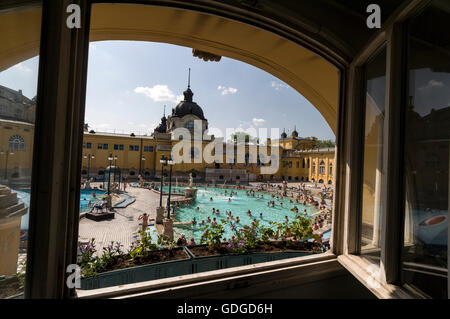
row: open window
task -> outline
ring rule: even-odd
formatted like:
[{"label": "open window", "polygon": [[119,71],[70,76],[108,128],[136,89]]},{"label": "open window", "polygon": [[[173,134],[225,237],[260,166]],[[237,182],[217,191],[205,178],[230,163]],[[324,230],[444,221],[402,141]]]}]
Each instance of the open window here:
[{"label": "open window", "polygon": [[[71,297],[164,296],[176,290],[179,296],[201,296],[202,287],[222,298],[232,286],[236,295],[268,297],[283,291],[286,295],[311,297],[305,286],[316,285],[316,295],[353,296],[388,298],[448,298],[449,121],[448,112],[448,34],[449,9],[446,0],[379,1],[383,9],[381,29],[369,29],[361,17],[367,12],[363,2],[332,4],[328,1],[292,3],[292,8],[275,2],[140,1],[140,5],[115,1],[108,3],[89,1],[13,1],[0,4],[0,168],[1,200],[7,199],[8,208],[0,206],[0,243],[9,249],[1,251],[0,269],[7,269],[0,279],[0,292],[10,296],[20,291],[20,282],[25,276],[25,297]],[[89,232],[87,212],[105,211],[115,218],[140,201],[138,193],[156,195],[147,209],[154,214],[153,229],[164,235],[188,233],[193,221],[182,218],[197,213],[196,201],[217,210],[210,223],[231,208],[218,207],[214,192],[234,192],[230,203],[248,201],[253,220],[261,213],[253,209],[262,196],[273,196],[287,225],[295,212],[295,193],[311,196],[319,211],[306,211],[316,230],[329,226],[330,236],[328,252],[269,261],[256,254],[247,254],[246,265],[239,264],[244,253],[203,259],[184,249],[177,249],[183,257],[168,266],[153,269],[159,281],[149,280],[142,266],[125,268],[121,276],[135,284],[113,281],[108,289],[77,289],[67,285],[68,269],[80,262],[78,248],[87,248],[96,231]],[[185,80],[188,66],[179,67],[176,79],[184,78],[161,96],[163,81],[147,85],[148,75],[166,77],[171,72],[146,70],[138,85],[130,86],[130,99],[122,107],[131,115],[138,100],[164,96],[177,101],[159,101],[155,125],[148,128],[133,124],[131,130],[107,130],[121,98],[107,100],[109,91],[90,90],[90,76],[109,77],[123,87],[133,78],[113,76],[123,63],[151,60],[152,55],[138,56],[140,51],[96,72],[88,63],[88,54],[108,42],[116,44],[135,41],[185,47],[190,58],[207,65],[223,65],[230,59],[244,63],[240,75],[250,70],[266,71],[266,86],[253,86],[254,94],[229,116],[244,116],[248,104],[259,100],[259,111],[269,109],[266,93],[280,94],[290,87],[315,107],[335,137],[336,149],[326,143],[330,136],[315,140],[292,120],[305,115],[286,114],[287,123],[279,124],[277,136],[256,140],[245,134],[226,144],[231,151],[243,148],[242,161],[237,157],[226,158],[223,163],[201,161],[188,165],[174,162],[171,130],[179,128],[189,132],[200,126],[203,134],[193,139],[200,158],[204,150],[203,139],[221,137],[210,128],[209,102],[200,101],[208,92]],[[203,77],[219,98],[232,98],[243,92],[222,72],[222,82],[213,82],[217,74],[207,73]],[[67,27],[67,6],[73,2],[80,4],[81,29]],[[271,115],[246,118],[255,126],[278,117],[289,103],[272,103]],[[154,232],[144,232],[152,253],[162,247],[173,248],[171,239],[158,242]],[[281,159],[269,152],[258,159],[249,146],[264,143],[281,152]],[[102,242],[100,251],[111,256],[124,247]],[[90,105],[110,104],[107,111],[90,115]],[[315,214],[333,202],[330,216]],[[241,75],[248,88],[261,82]],[[277,172],[258,172],[273,165],[280,167]],[[26,274],[17,264],[26,255]],[[28,233],[22,228],[28,211]],[[100,62],[111,62],[107,51]],[[210,154],[225,156],[225,148]],[[133,67],[135,77],[144,67]],[[175,111],[163,112],[164,103]],[[101,278],[96,271],[85,277]],[[266,185],[266,193],[254,188]],[[133,224],[134,216],[123,214]],[[211,272],[211,263],[221,267]],[[98,119],[88,125],[85,118]],[[243,211],[242,221],[251,217]],[[93,280],[90,288],[101,287]],[[340,287],[338,291],[322,287]],[[245,153],[252,154],[245,163]],[[213,120],[226,120],[226,115]]]}]

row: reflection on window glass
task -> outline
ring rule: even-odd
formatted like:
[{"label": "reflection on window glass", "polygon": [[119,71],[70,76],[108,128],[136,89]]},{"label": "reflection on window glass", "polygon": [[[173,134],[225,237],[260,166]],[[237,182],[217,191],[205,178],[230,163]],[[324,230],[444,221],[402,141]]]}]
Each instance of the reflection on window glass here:
[{"label": "reflection on window glass", "polygon": [[383,140],[385,109],[386,66],[386,51],[384,47],[366,66],[366,92],[365,115],[364,144],[364,157],[363,172],[362,197],[361,253],[379,263],[380,250],[381,192],[381,182],[383,174],[382,160],[383,156]]},{"label": "reflection on window glass", "polygon": [[0,170],[0,298],[23,297],[24,282],[26,266],[30,191],[35,118],[38,71],[38,57],[39,49],[41,14],[41,9],[35,7],[27,9],[0,12]]},{"label": "reflection on window glass", "polygon": [[403,267],[406,282],[420,289],[426,294],[435,298],[447,298],[447,265],[449,186],[450,94],[450,34],[442,30],[449,30],[450,12],[442,9],[445,1],[436,1],[429,8],[411,22],[409,40],[409,98],[406,113],[405,173],[406,177],[405,228],[404,260]]}]

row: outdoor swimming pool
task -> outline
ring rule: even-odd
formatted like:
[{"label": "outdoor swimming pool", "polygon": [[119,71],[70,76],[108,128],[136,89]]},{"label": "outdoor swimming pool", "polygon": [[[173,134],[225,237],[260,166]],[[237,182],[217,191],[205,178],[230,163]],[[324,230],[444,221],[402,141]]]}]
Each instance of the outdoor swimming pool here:
[{"label": "outdoor swimming pool", "polygon": [[[294,218],[295,214],[291,209],[296,205],[301,214],[306,209],[308,218],[318,210],[310,206],[305,206],[295,203],[295,199],[290,203],[291,198],[285,198],[282,200],[277,200],[267,193],[259,192],[255,192],[255,196],[247,196],[245,190],[226,189],[207,187],[198,187],[197,198],[196,202],[189,206],[176,209],[176,221],[183,222],[191,221],[195,218],[197,221],[197,225],[175,225],[174,229],[176,238],[183,232],[189,240],[192,236],[198,244],[202,234],[200,222],[209,216],[211,220],[215,217],[218,222],[222,219],[227,219],[226,210],[231,211],[234,217],[239,216],[241,222],[236,225],[237,229],[241,228],[245,225],[250,225],[255,218],[259,221],[260,225],[269,226],[269,221],[281,222],[285,222],[285,215],[291,222]],[[224,237],[228,239],[234,234],[229,223],[225,227]],[[267,202],[271,200],[275,200],[275,207],[268,206]],[[212,208],[220,210],[220,214],[212,214]],[[179,193],[185,187],[175,187],[175,190]],[[249,208],[252,214],[252,218],[246,214]],[[237,192],[237,195],[229,196],[231,191]],[[324,238],[330,237],[329,234],[324,234]],[[163,189],[166,193],[169,189],[164,187]],[[257,195],[263,196],[263,198],[257,198]],[[195,210],[198,205],[199,210]],[[262,218],[259,216],[262,212]],[[212,196],[213,200],[209,201]],[[227,191],[227,196],[224,192]],[[227,200],[231,198],[230,202]]]},{"label": "outdoor swimming pool", "polygon": [[[102,195],[106,194],[106,192],[97,190],[81,190],[80,197],[80,212],[83,212],[89,210],[88,204],[90,200],[91,201],[100,200]],[[27,208],[29,207],[30,203],[30,190],[11,190],[17,193],[17,196],[20,202],[24,203]],[[28,230],[29,210],[26,214],[22,216],[21,225],[21,230]],[[94,198],[93,193],[96,193]]]}]

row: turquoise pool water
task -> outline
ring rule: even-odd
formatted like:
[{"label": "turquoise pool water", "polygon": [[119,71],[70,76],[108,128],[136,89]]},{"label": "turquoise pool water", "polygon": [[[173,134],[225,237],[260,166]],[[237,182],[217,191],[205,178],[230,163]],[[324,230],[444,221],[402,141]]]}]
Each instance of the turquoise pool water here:
[{"label": "turquoise pool water", "polygon": [[[269,221],[284,222],[286,215],[290,221],[294,219],[295,213],[289,209],[296,206],[302,214],[306,208],[308,218],[317,210],[311,206],[305,206],[294,202],[290,203],[291,198],[287,198],[280,200],[273,199],[269,193],[255,192],[255,196],[247,196],[245,190],[233,190],[238,195],[229,196],[231,189],[228,189],[199,187],[196,202],[187,207],[176,208],[176,221],[182,222],[191,221],[196,217],[197,225],[175,225],[175,231],[177,235],[184,233],[188,239],[193,237],[198,244],[202,234],[200,222],[209,216],[211,220],[215,217],[218,222],[222,219],[227,219],[226,210],[231,211],[234,217],[239,216],[241,222],[236,225],[237,229],[241,228],[245,225],[250,225],[255,218],[259,221],[261,225],[269,226]],[[234,233],[229,222],[225,227],[224,237],[229,239]],[[275,207],[268,206],[267,202],[271,200],[275,200]],[[212,207],[221,212],[218,214],[212,214]],[[246,214],[249,208],[252,213],[252,218]],[[184,187],[175,188],[176,191],[184,190]],[[261,199],[256,197],[258,195],[264,197]],[[163,191],[169,191],[164,187]],[[198,205],[199,210],[195,210]],[[259,216],[262,212],[262,218]],[[213,200],[209,201],[212,196]],[[227,201],[230,197],[231,201]]]},{"label": "turquoise pool water", "polygon": [[[91,205],[94,201],[101,200],[102,195],[106,194],[106,192],[97,190],[81,190],[80,197],[80,212],[83,212],[89,210],[89,201],[91,201]],[[17,193],[17,196],[20,202],[24,203],[27,208],[29,207],[30,203],[30,190],[11,190]],[[28,230],[29,211],[22,216],[21,225],[21,230]]]}]

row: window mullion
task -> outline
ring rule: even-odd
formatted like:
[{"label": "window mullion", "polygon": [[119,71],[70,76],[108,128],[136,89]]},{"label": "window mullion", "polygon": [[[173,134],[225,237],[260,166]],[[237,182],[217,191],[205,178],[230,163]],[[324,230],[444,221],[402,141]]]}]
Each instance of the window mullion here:
[{"label": "window mullion", "polygon": [[384,125],[385,131],[383,144],[385,148],[382,159],[384,171],[382,182],[381,207],[382,222],[381,241],[381,281],[391,284],[400,284],[400,271],[403,236],[404,195],[403,188],[403,165],[404,125],[405,93],[406,60],[404,55],[405,41],[402,23],[395,23],[387,32],[386,97],[386,107]]}]

